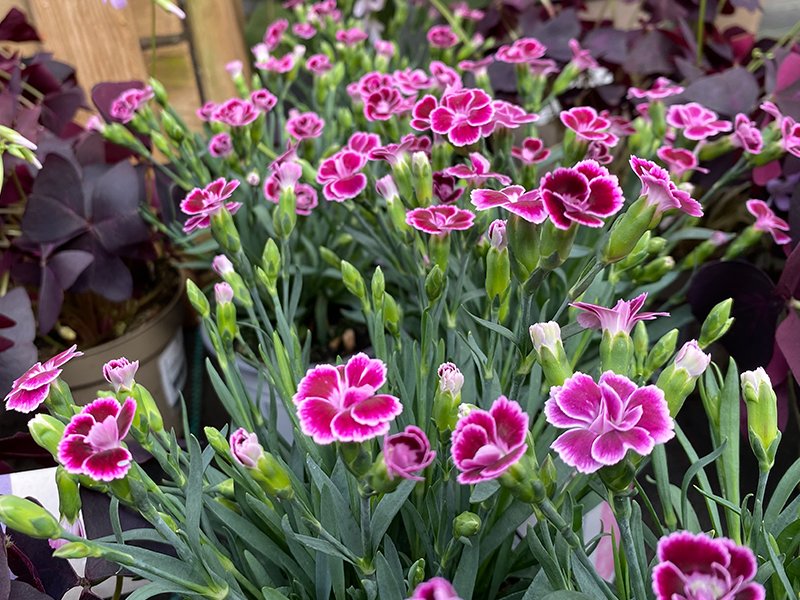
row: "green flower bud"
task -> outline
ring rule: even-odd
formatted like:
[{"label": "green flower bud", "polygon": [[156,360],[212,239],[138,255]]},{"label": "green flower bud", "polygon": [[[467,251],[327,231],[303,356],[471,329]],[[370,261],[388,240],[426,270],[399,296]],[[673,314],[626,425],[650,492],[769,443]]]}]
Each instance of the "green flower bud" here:
[{"label": "green flower bud", "polygon": [[392,174],[398,189],[402,198],[407,202],[414,197],[414,189],[412,173],[407,156],[403,155],[398,158],[392,168]]},{"label": "green flower bud", "polygon": [[59,466],[56,471],[56,481],[59,497],[59,511],[68,521],[72,523],[76,520],[81,509],[81,502],[78,478],[66,472],[62,466]]},{"label": "green flower bud", "polygon": [[711,235],[711,237],[701,243],[689,252],[684,258],[681,265],[681,269],[685,270],[695,268],[705,263],[716,251],[720,247],[728,243],[733,235],[718,231]]},{"label": "green flower bud", "polygon": [[57,558],[68,559],[100,558],[102,555],[101,551],[93,544],[91,545],[85,542],[68,542],[53,552],[53,556]]},{"label": "green flower bud", "polygon": [[636,246],[643,235],[650,229],[656,217],[657,206],[648,204],[647,196],[641,196],[616,220],[612,228],[606,245],[603,251],[603,261],[608,264],[617,262],[628,256]]},{"label": "green flower bud", "polygon": [[208,299],[192,280],[188,279],[187,278],[186,283],[187,296],[191,304],[200,317],[204,319],[209,317],[210,313],[210,305]]},{"label": "green flower bud", "polygon": [[0,520],[9,528],[34,538],[43,539],[58,539],[62,537],[62,529],[57,519],[41,506],[31,501],[11,495],[1,495],[0,500]]},{"label": "green flower bud", "polygon": [[655,259],[643,266],[637,269],[634,273],[634,278],[636,282],[641,284],[652,283],[660,280],[668,273],[674,269],[675,265],[675,261],[673,257],[669,256],[663,256]]},{"label": "green flower bud", "polygon": [[486,261],[486,273],[485,286],[488,298],[491,300],[498,298],[502,300],[509,292],[511,284],[511,278],[509,252],[507,248],[499,250],[493,247],[488,250]]},{"label": "green flower bud", "polygon": [[103,132],[104,137],[113,143],[129,148],[141,149],[146,151],[139,140],[124,126],[120,123],[113,122],[105,125]]},{"label": "green flower bud", "polygon": [[780,433],[777,420],[777,398],[768,375],[764,369],[760,367],[754,371],[746,371],[741,374],[741,382],[743,394],[747,408],[747,419],[751,446],[759,461],[759,465],[762,470],[768,470],[773,466],[778,444],[780,440]]},{"label": "green flower bud", "polygon": [[518,280],[522,282],[526,281],[537,267],[539,262],[539,250],[541,235],[541,226],[527,221],[516,215],[512,215],[507,222],[507,231],[513,271]]},{"label": "green flower bud", "polygon": [[347,261],[341,260],[341,270],[343,282],[347,290],[361,301],[364,306],[368,306],[368,302],[365,282],[361,274],[356,267]]},{"label": "green flower bud", "polygon": [[539,263],[539,267],[547,271],[551,271],[557,268],[568,259],[571,251],[578,228],[577,224],[573,223],[568,230],[564,230],[560,229],[555,226],[552,221],[548,219],[542,226],[541,244],[539,249],[540,253]]},{"label": "green flower bud", "polygon": [[382,494],[386,494],[395,491],[403,479],[399,477],[390,477],[385,461],[383,453],[380,453],[375,462],[369,470],[365,477],[367,484],[369,490]]},{"label": "green flower bud", "polygon": [[730,260],[739,256],[757,243],[763,235],[762,231],[756,229],[752,224],[742,231],[733,241],[727,249],[723,258],[725,260]]},{"label": "green flower bud", "polygon": [[446,362],[438,367],[437,374],[439,379],[437,388],[434,398],[432,416],[434,422],[438,430],[443,433],[454,430],[458,417],[458,412],[461,401],[461,390],[464,384],[464,376],[454,363]]},{"label": "green flower bud", "polygon": [[296,195],[293,187],[281,189],[279,201],[273,212],[273,223],[276,234],[280,239],[288,239],[294,229],[297,221],[296,204]]},{"label": "green flower bud", "polygon": [[636,366],[636,372],[641,374],[644,369],[644,364],[648,354],[649,344],[649,336],[644,321],[638,321],[634,327],[633,334],[634,355]]},{"label": "green flower bud", "polygon": [[415,181],[415,192],[418,205],[424,207],[431,204],[433,184],[431,166],[427,155],[423,152],[415,152],[412,156],[412,171]]},{"label": "green flower bud", "polygon": [[542,368],[547,383],[552,386],[559,386],[574,373],[566,356],[561,336],[560,326],[556,322],[552,322],[538,323],[530,326],[529,332],[538,361]]},{"label": "green flower bud", "polygon": [[342,269],[341,268],[341,260],[335,252],[324,246],[319,247],[320,256],[325,263],[338,270]]},{"label": "green flower bud", "polygon": [[679,333],[678,329],[672,329],[659,339],[648,354],[644,364],[643,377],[647,379],[658,369],[664,365],[675,352]]},{"label": "green flower bud", "polygon": [[156,79],[151,77],[148,81],[148,83],[152,90],[154,94],[155,99],[158,104],[164,107],[168,107],[168,95],[165,88],[161,82]]},{"label": "green flower bud", "polygon": [[[137,409],[134,418],[134,428],[139,429],[146,434],[150,432],[158,434],[164,430],[163,418],[155,400],[148,390],[138,383],[133,388],[132,395],[137,403]],[[137,422],[142,416],[146,417],[146,428],[141,428],[137,427]]]},{"label": "green flower bud", "polygon": [[482,523],[480,518],[476,513],[465,511],[455,517],[453,521],[453,535],[456,539],[473,537],[479,533],[481,528]]},{"label": "green flower bud", "polygon": [[600,345],[601,371],[610,370],[621,375],[630,376],[634,357],[634,349],[633,342],[629,334],[624,331],[621,331],[613,335],[607,331],[603,331]]},{"label": "green flower bud", "polygon": [[387,330],[393,335],[398,335],[400,330],[400,324],[402,317],[402,312],[394,298],[388,293],[385,294],[384,309],[384,324]]},{"label": "green flower bud", "polygon": [[442,269],[436,263],[428,274],[425,281],[425,291],[430,305],[433,305],[442,295],[444,291],[445,281]]},{"label": "green flower bud", "polygon": [[262,266],[266,274],[268,282],[268,289],[272,291],[276,289],[276,285],[281,269],[281,256],[277,245],[274,240],[270,238],[266,243],[262,255]]},{"label": "green flower bud", "polygon": [[63,437],[65,425],[55,418],[47,414],[39,413],[28,422],[28,429],[35,442],[41,447],[50,452],[53,457],[58,457],[58,445]]},{"label": "green flower bud", "polygon": [[414,562],[409,569],[407,577],[408,581],[408,594],[410,595],[417,586],[425,580],[425,559],[421,558]]},{"label": "green flower bud", "polygon": [[556,490],[558,479],[557,470],[552,455],[548,454],[540,468],[539,473],[540,478],[548,496],[552,496]]},{"label": "green flower bud", "polygon": [[186,137],[186,130],[169,111],[163,111],[161,114],[161,121],[165,131],[169,137],[179,143]]},{"label": "green flower bud", "polygon": [[259,459],[257,465],[257,470],[260,476],[256,478],[268,494],[284,500],[291,500],[294,496],[291,480],[288,473],[281,463],[270,452],[264,452]]},{"label": "green flower bud", "polygon": [[701,334],[698,342],[701,348],[705,349],[723,336],[724,336],[733,323],[734,319],[730,317],[732,305],[732,299],[730,298],[717,304],[710,312],[703,323],[701,330]]},{"label": "green flower bud", "polygon": [[362,443],[348,442],[338,444],[339,451],[344,463],[347,468],[357,479],[361,479],[369,472],[372,467],[373,463],[371,455]]},{"label": "green flower bud", "polygon": [[150,137],[155,148],[165,156],[168,160],[175,160],[176,156],[173,147],[164,135],[163,136],[160,132],[154,131],[150,133]]},{"label": "green flower bud", "polygon": [[372,279],[371,284],[372,300],[373,304],[377,310],[383,307],[385,295],[385,281],[383,273],[379,265],[375,270]]},{"label": "green flower bud", "polygon": [[238,253],[241,248],[241,243],[238,231],[235,226],[232,216],[228,210],[223,207],[218,210],[211,218],[211,229],[214,236],[220,246],[230,255],[234,255]]},{"label": "green flower bud", "polygon": [[230,445],[223,435],[214,427],[206,426],[208,427],[204,427],[204,433],[209,443],[218,455],[228,458],[231,454]]},{"label": "green flower bud", "polygon": [[213,491],[231,500],[235,500],[235,486],[234,482],[232,478],[228,478],[213,487]]},{"label": "green flower bud", "polygon": [[428,248],[431,262],[439,267],[443,273],[446,273],[448,262],[450,255],[450,247],[451,245],[450,234],[441,236],[435,235],[429,237]]},{"label": "green flower bud", "polygon": [[499,483],[505,488],[509,490],[514,497],[523,502],[530,503],[542,500],[546,492],[544,487],[538,477],[538,467],[536,464],[535,459],[528,454],[524,454],[519,461],[509,467],[498,479]]},{"label": "green flower bud", "polygon": [[665,249],[667,242],[665,238],[658,236],[652,236],[649,240],[647,246],[647,250],[649,254],[656,255],[660,253]]},{"label": "green flower bud", "polygon": [[650,254],[649,245],[652,238],[651,231],[646,231],[629,254],[614,265],[616,270],[620,272],[629,269],[633,268],[641,264]]}]

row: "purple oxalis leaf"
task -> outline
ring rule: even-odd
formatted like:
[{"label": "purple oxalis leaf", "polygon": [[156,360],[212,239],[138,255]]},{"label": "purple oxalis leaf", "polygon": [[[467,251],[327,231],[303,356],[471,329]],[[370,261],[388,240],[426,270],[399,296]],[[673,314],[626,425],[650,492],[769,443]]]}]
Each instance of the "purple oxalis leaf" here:
[{"label": "purple oxalis leaf", "polygon": [[734,67],[724,72],[704,77],[696,80],[689,85],[680,97],[684,102],[692,101],[700,103],[725,117],[732,117],[739,112],[749,114],[755,109],[759,93],[759,87],[754,75],[741,67]]},{"label": "purple oxalis leaf", "polygon": [[86,220],[82,189],[80,178],[73,165],[67,159],[55,154],[48,155],[39,174],[36,178],[22,221],[22,226],[25,236],[33,241],[45,243],[50,242],[61,243],[85,231],[88,227]]},{"label": "purple oxalis leaf", "polygon": [[91,253],[80,250],[65,250],[47,258],[41,270],[41,277],[39,291],[38,313],[40,333],[45,334],[50,331],[55,324],[61,311],[65,291],[72,287],[76,280],[95,259]]},{"label": "purple oxalis leaf", "polygon": [[669,73],[674,69],[670,55],[671,44],[665,35],[657,30],[652,30],[643,34],[634,41],[629,51],[624,67],[627,72],[642,75],[650,75],[660,73]]},{"label": "purple oxalis leaf", "polygon": [[35,29],[29,22],[25,14],[17,8],[12,8],[0,22],[0,40],[12,42],[41,41]]},{"label": "purple oxalis leaf", "polygon": [[134,79],[134,81],[112,82],[104,82],[96,84],[92,89],[91,94],[92,101],[103,118],[105,120],[109,122],[114,121],[110,113],[111,104],[121,93],[131,88],[140,89],[145,87],[143,82]]},{"label": "purple oxalis leaf", "polygon": [[29,297],[24,288],[13,288],[4,296],[0,297],[0,313],[15,322],[14,326],[3,329],[3,336],[14,341],[14,346],[5,351],[0,359],[0,393],[3,397],[10,390],[12,381],[18,377],[37,360],[37,349],[33,342],[36,334],[36,325]]}]

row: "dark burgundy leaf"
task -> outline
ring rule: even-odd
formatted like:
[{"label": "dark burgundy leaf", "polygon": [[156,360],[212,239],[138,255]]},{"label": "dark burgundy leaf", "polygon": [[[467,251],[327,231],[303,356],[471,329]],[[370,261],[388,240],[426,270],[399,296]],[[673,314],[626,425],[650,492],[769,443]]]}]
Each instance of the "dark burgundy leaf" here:
[{"label": "dark burgundy leaf", "polygon": [[14,341],[14,346],[3,353],[2,360],[0,360],[0,396],[5,396],[11,388],[12,381],[18,377],[37,360],[37,351],[33,342],[36,334],[36,325],[29,297],[26,291],[22,288],[13,288],[4,296],[0,297],[0,313],[16,322],[14,326],[3,330],[3,336]]},{"label": "dark burgundy leaf", "polygon": [[[10,597],[14,600],[55,600],[52,596],[43,593],[30,586],[29,584],[16,580],[11,582],[10,589]],[[60,599],[62,596],[58,596]]]},{"label": "dark burgundy leaf", "polygon": [[140,81],[134,80],[135,81],[115,82],[104,82],[96,84],[92,89],[91,94],[92,101],[102,116],[107,121],[113,121],[110,114],[110,107],[114,100],[123,92],[132,88],[140,89],[144,88],[144,83]]},{"label": "dark burgundy leaf", "polygon": [[59,283],[64,290],[68,290],[80,275],[93,260],[93,256],[87,252],[79,250],[66,250],[51,256],[47,264],[49,269],[53,271]]},{"label": "dark burgundy leaf", "polygon": [[42,116],[41,121],[43,125],[58,135],[62,135],[67,127],[71,122],[79,109],[85,106],[85,99],[82,90],[78,88],[73,88],[46,95],[43,103]]},{"label": "dark burgundy leaf", "polygon": [[733,67],[725,72],[700,78],[689,85],[681,96],[682,100],[698,102],[724,116],[732,118],[739,112],[747,114],[751,113],[755,107],[759,94],[759,86],[753,74],[741,67]]},{"label": "dark burgundy leaf", "polygon": [[12,8],[0,23],[0,40],[14,42],[41,41],[34,27],[29,23],[25,14],[17,8]]},{"label": "dark burgundy leaf", "polygon": [[74,284],[73,290],[79,292],[91,290],[114,302],[121,302],[130,298],[133,290],[133,282],[131,273],[129,269],[120,257],[108,253],[102,246],[97,239],[89,235],[84,235],[72,244],[73,248],[90,252],[94,258],[91,264],[83,271]]},{"label": "dark burgundy leaf", "polygon": [[87,589],[83,589],[83,590],[80,597],[79,596],[79,600],[102,600],[101,598],[93,593],[89,590]]},{"label": "dark burgundy leaf", "polygon": [[532,22],[525,22],[522,27],[524,35],[531,36],[537,39],[547,47],[547,56],[560,61],[568,61],[571,57],[571,51],[569,47],[569,39],[580,38],[581,27],[577,12],[572,8],[562,10],[555,18],[544,21],[537,20]]},{"label": "dark burgundy leaf", "polygon": [[9,600],[10,584],[10,575],[6,545],[6,537],[4,533],[0,531],[0,600]]},{"label": "dark burgundy leaf", "polygon": [[794,377],[794,381],[800,381],[800,317],[795,310],[791,310],[787,316],[777,328],[776,337],[776,342],[786,361]]},{"label": "dark burgundy leaf", "polygon": [[798,244],[791,253],[787,259],[777,285],[777,291],[780,296],[786,300],[796,297],[800,291],[800,244]]},{"label": "dark burgundy leaf", "polygon": [[[48,540],[36,539],[16,532],[12,538],[14,545],[27,556],[36,570],[36,574],[45,592],[55,598],[62,598],[66,591],[78,585],[79,578],[68,560],[53,557],[53,550],[50,546]],[[34,582],[27,582],[34,585]]]},{"label": "dark burgundy leaf", "polygon": [[39,334],[44,335],[50,332],[57,322],[63,304],[64,296],[64,289],[59,282],[54,272],[45,265],[41,270],[41,277],[39,285],[39,291],[37,313]]},{"label": "dark burgundy leaf", "polygon": [[624,67],[630,74],[649,75],[661,73],[667,73],[672,71],[672,62],[670,58],[670,44],[664,34],[657,30],[652,30],[643,34],[634,41],[626,59]]},{"label": "dark burgundy leaf", "polygon": [[26,236],[33,241],[44,242],[62,242],[71,238],[87,229],[81,182],[78,173],[69,161],[55,154],[50,154],[46,159],[40,172],[37,177],[22,220],[22,226]]},{"label": "dark burgundy leaf", "polygon": [[133,166],[126,162],[120,162],[94,181],[91,193],[91,216],[93,233],[107,251],[114,252],[124,247],[145,241],[149,236],[149,231],[139,212],[141,187],[138,176]]},{"label": "dark burgundy leaf", "polygon": [[627,46],[628,36],[626,32],[610,27],[598,27],[590,31],[585,37],[582,42],[585,48],[589,50],[596,59],[601,60],[618,65],[624,63],[627,56]]}]

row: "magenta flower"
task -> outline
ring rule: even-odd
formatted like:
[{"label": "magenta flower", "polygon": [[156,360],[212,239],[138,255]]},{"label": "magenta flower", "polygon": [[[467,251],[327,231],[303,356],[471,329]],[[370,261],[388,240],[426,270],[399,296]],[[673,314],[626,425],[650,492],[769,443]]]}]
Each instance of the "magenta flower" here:
[{"label": "magenta flower", "polygon": [[230,437],[229,441],[232,458],[239,464],[247,468],[252,469],[256,468],[259,460],[263,454],[263,449],[259,442],[256,434],[248,432],[243,428],[238,428]]},{"label": "magenta flower", "polygon": [[444,49],[450,48],[454,46],[458,43],[458,37],[448,25],[436,25],[431,27],[427,33],[427,39],[430,45],[435,48]]},{"label": "magenta flower", "polygon": [[216,103],[210,101],[203,104],[203,106],[197,109],[196,114],[199,119],[203,121],[210,121],[212,118],[212,116],[217,107]]},{"label": "magenta flower", "polygon": [[459,89],[463,87],[461,78],[455,70],[440,61],[431,61],[429,68],[432,77],[440,86],[446,90]]},{"label": "magenta flower", "polygon": [[529,137],[523,141],[522,147],[513,147],[511,152],[514,157],[526,164],[535,164],[546,160],[550,154],[550,150],[545,147],[543,141],[537,138]]},{"label": "magenta flower", "polygon": [[337,4],[336,0],[322,0],[322,1],[312,4],[309,11],[309,16],[314,19],[322,21],[327,17],[336,22],[341,21],[341,11],[337,8]]},{"label": "magenta flower", "polygon": [[232,127],[239,127],[247,125],[255,121],[258,116],[258,112],[251,102],[238,98],[232,98],[221,104],[216,107],[210,119],[224,123]]},{"label": "magenta flower", "polygon": [[569,46],[572,53],[571,63],[580,71],[597,68],[599,66],[596,60],[592,57],[590,52],[582,47],[577,39],[569,39]]},{"label": "magenta flower", "polygon": [[688,149],[665,146],[657,149],[657,155],[659,159],[666,163],[670,173],[676,177],[680,177],[684,174],[690,171],[696,170],[700,172],[708,172],[707,169],[698,167],[698,161],[696,155]]},{"label": "magenta flower", "polygon": [[364,114],[368,121],[386,121],[392,118],[394,114],[404,111],[407,106],[404,98],[399,91],[395,88],[384,87],[372,93],[365,99],[364,106]]},{"label": "magenta flower", "polygon": [[268,26],[263,37],[263,42],[270,52],[274,51],[279,45],[282,39],[284,32],[288,29],[289,25],[288,21],[282,18],[275,21]]},{"label": "magenta flower", "polygon": [[314,54],[307,59],[306,64],[306,68],[315,75],[321,75],[331,70],[333,67],[328,56],[324,54]]},{"label": "magenta flower", "polygon": [[547,48],[540,42],[534,38],[520,38],[511,45],[505,45],[500,47],[494,56],[497,61],[508,63],[531,63],[543,57]]},{"label": "magenta flower", "polygon": [[295,210],[297,215],[307,216],[311,214],[312,210],[318,206],[318,197],[316,189],[311,185],[303,183],[298,183],[295,187],[296,203]]},{"label": "magenta flower", "polygon": [[610,120],[599,115],[594,108],[586,106],[581,106],[560,112],[560,119],[565,126],[575,132],[577,137],[588,142],[598,141],[612,147],[616,145],[618,141],[618,137],[609,131],[611,124]]},{"label": "magenta flower", "polygon": [[386,87],[392,87],[394,84],[394,79],[388,74],[376,72],[371,72],[362,76],[357,83],[357,89],[363,100],[374,92]]},{"label": "magenta flower", "polygon": [[635,156],[631,156],[630,163],[631,167],[639,178],[642,185],[641,196],[648,196],[648,204],[657,206],[657,212],[662,213],[671,209],[676,208],[692,216],[703,216],[703,207],[686,192],[678,188],[670,178],[666,170],[652,162]]},{"label": "magenta flower", "polygon": [[652,577],[652,588],[657,600],[764,600],[766,595],[764,587],[753,580],[758,569],[755,556],[750,548],[738,545],[727,537],[714,539],[703,533],[696,534],[686,531],[678,531],[660,539],[657,548],[658,564],[654,567]]},{"label": "magenta flower", "polygon": [[500,207],[520,217],[526,221],[539,224],[545,221],[548,215],[541,197],[539,190],[533,190],[526,192],[522,186],[512,185],[500,190],[476,189],[471,192],[471,201],[475,208],[480,211]]},{"label": "magenta flower", "polygon": [[800,124],[790,117],[785,116],[781,122],[782,145],[785,151],[797,157],[800,157]]},{"label": "magenta flower", "polygon": [[747,115],[740,113],[735,117],[733,134],[731,140],[735,146],[740,147],[747,153],[757,155],[763,150],[763,138],[760,129],[751,121]]},{"label": "magenta flower", "polygon": [[666,123],[680,130],[687,139],[696,140],[703,140],[722,132],[730,131],[732,126],[731,121],[720,120],[715,112],[695,102],[685,104],[676,104],[669,107],[666,116]]},{"label": "magenta flower", "polygon": [[423,70],[407,68],[402,70],[396,70],[393,74],[392,79],[395,86],[405,95],[416,96],[419,91],[432,87],[433,81]]},{"label": "magenta flower", "polygon": [[493,132],[495,128],[500,127],[510,129],[515,129],[522,125],[530,123],[538,120],[539,116],[532,113],[528,113],[520,106],[501,100],[496,100],[491,103],[494,109],[494,120],[481,132],[484,136]]},{"label": "magenta flower", "polygon": [[500,396],[493,404],[489,411],[474,409],[458,421],[452,436],[451,452],[454,463],[460,472],[457,479],[459,483],[468,484],[478,483],[500,477],[507,469],[518,461],[527,450],[526,435],[528,430],[529,418],[517,402],[508,400],[505,396]]},{"label": "magenta flower", "polygon": [[418,585],[415,589],[412,595],[408,600],[462,600],[458,595],[455,589],[450,582],[443,578],[439,577],[435,577]]},{"label": "magenta flower", "polygon": [[397,477],[417,481],[424,481],[423,477],[415,474],[427,468],[435,458],[436,452],[431,450],[429,441],[423,430],[410,424],[403,432],[384,437],[383,452],[388,475],[391,480]]},{"label": "magenta flower", "polygon": [[231,136],[226,131],[213,136],[209,141],[208,146],[209,154],[214,157],[225,157],[229,155],[233,152],[233,145]]},{"label": "magenta flower", "polygon": [[789,224],[784,220],[778,217],[774,213],[765,202],[761,200],[751,199],[746,202],[746,208],[756,219],[753,229],[771,234],[776,244],[783,245],[791,243],[791,238],[787,233],[790,229]]},{"label": "magenta flower", "polygon": [[628,93],[628,98],[632,98],[654,100],[660,100],[683,92],[684,88],[674,83],[670,80],[664,77],[659,77],[649,90],[633,87],[629,88]]},{"label": "magenta flower", "polygon": [[204,188],[196,188],[189,192],[180,205],[182,211],[189,216],[183,228],[184,233],[189,233],[197,229],[208,228],[211,217],[224,207],[232,214],[236,214],[242,203],[234,202],[225,202],[238,187],[240,182],[236,179],[228,182],[223,178],[219,178]]},{"label": "magenta flower", "polygon": [[593,160],[602,165],[610,164],[613,160],[613,155],[611,151],[611,147],[600,141],[591,141],[587,147],[585,157],[586,159]]},{"label": "magenta flower", "polygon": [[317,31],[313,25],[309,23],[295,23],[292,27],[292,32],[298,37],[302,39],[307,40],[312,39],[316,35]]},{"label": "magenta flower", "polygon": [[674,425],[662,390],[652,384],[640,388],[627,377],[608,371],[601,375],[598,384],[589,376],[579,372],[567,379],[562,386],[553,386],[545,406],[545,414],[548,422],[555,427],[568,430],[557,438],[550,447],[559,454],[564,463],[575,468],[582,473],[592,473],[606,466],[614,465],[623,460],[629,449],[642,456],[649,455],[656,444],[663,444],[674,436]]},{"label": "magenta flower", "polygon": [[368,156],[371,151],[381,146],[381,140],[379,134],[364,132],[357,132],[352,134],[345,149],[367,156]]},{"label": "magenta flower", "polygon": [[486,73],[489,65],[494,62],[494,56],[488,56],[476,61],[470,60],[463,60],[458,63],[458,68],[462,70],[462,71],[471,72],[477,75]]},{"label": "magenta flower", "polygon": [[579,324],[585,328],[598,329],[609,333],[612,337],[621,332],[630,334],[637,322],[642,321],[652,320],[660,316],[670,316],[665,312],[639,312],[643,307],[648,293],[644,293],[628,301],[620,299],[613,308],[609,308],[584,302],[575,302],[570,305],[584,312],[579,313],[577,319]]},{"label": "magenta flower", "polygon": [[508,223],[504,220],[500,219],[496,219],[489,226],[486,236],[492,248],[501,251],[507,248],[508,242],[506,227]]},{"label": "magenta flower", "polygon": [[583,160],[571,168],[560,168],[546,174],[542,179],[539,190],[546,209],[553,223],[557,228],[566,230],[574,223],[596,228],[604,225],[603,218],[613,215],[620,210],[624,202],[624,197],[616,176],[610,174],[608,170],[593,160]]},{"label": "magenta flower", "polygon": [[431,125],[430,116],[434,109],[438,108],[438,100],[432,95],[425,95],[423,98],[416,102],[412,110],[412,119],[410,122],[411,127],[419,131],[425,131],[430,129]]},{"label": "magenta flower", "polygon": [[433,195],[438,199],[441,204],[453,204],[464,194],[464,188],[456,185],[456,181],[454,177],[447,175],[442,172],[435,172],[433,175]]},{"label": "magenta flower", "polygon": [[463,89],[452,91],[444,95],[439,105],[430,114],[431,128],[433,132],[446,136],[453,145],[460,147],[476,143],[482,137],[482,127],[490,123],[494,116],[494,109],[490,97],[481,89]]},{"label": "magenta flower", "polygon": [[485,17],[485,12],[479,9],[474,9],[466,2],[462,1],[457,3],[452,6],[453,13],[454,15],[466,20],[476,21],[480,21]]},{"label": "magenta flower", "polygon": [[511,184],[511,178],[505,175],[490,171],[490,162],[483,156],[475,151],[469,154],[471,165],[469,166],[461,164],[446,168],[442,173],[461,179],[471,181],[478,185],[490,179],[496,179],[503,185],[507,185]]},{"label": "magenta flower", "polygon": [[37,362],[18,378],[13,381],[10,392],[5,396],[6,409],[26,413],[30,413],[39,407],[45,400],[49,393],[51,384],[58,378],[62,371],[61,367],[71,359],[82,356],[83,352],[75,351],[78,346],[74,345],[42,363]]},{"label": "magenta flower", "polygon": [[277,203],[283,190],[295,188],[302,174],[302,167],[297,163],[288,159],[287,161],[275,162],[271,167],[273,171],[265,181],[263,189],[265,197],[271,201]]},{"label": "magenta flower", "polygon": [[126,357],[112,360],[105,363],[102,370],[105,380],[112,385],[116,394],[122,389],[130,391],[135,383],[134,378],[139,366],[139,361],[130,362]]},{"label": "magenta flower", "polygon": [[386,40],[379,40],[375,40],[373,45],[377,54],[387,58],[391,58],[395,53],[395,46],[393,42]]},{"label": "magenta flower", "polygon": [[289,72],[295,67],[296,58],[293,53],[288,53],[281,57],[270,55],[265,56],[263,60],[257,60],[254,65],[259,69],[280,74],[284,74]]},{"label": "magenta flower", "polygon": [[309,370],[300,382],[293,400],[297,407],[301,430],[319,444],[329,444],[335,441],[344,442],[360,442],[387,434],[391,423],[404,409],[397,397],[375,393],[386,383],[386,366],[381,360],[369,358],[366,354],[359,353],[349,359],[345,366],[321,365]]},{"label": "magenta flower", "polygon": [[350,47],[362,42],[368,38],[367,33],[357,27],[352,27],[354,28],[340,30],[336,32],[335,36],[337,41],[342,42],[346,46]]},{"label": "magenta flower", "polygon": [[266,89],[260,89],[252,92],[250,96],[250,100],[254,107],[260,111],[265,113],[270,111],[277,105],[277,97],[268,90]]},{"label": "magenta flower", "polygon": [[83,408],[81,412],[73,417],[65,428],[63,437],[58,446],[58,457],[67,472],[87,476],[97,481],[109,481],[124,478],[130,468],[132,456],[122,443],[131,426],[136,409],[135,399],[128,397],[122,405],[114,398],[99,398]]},{"label": "magenta flower", "polygon": [[321,135],[326,122],[314,112],[310,112],[300,113],[294,109],[289,112],[290,116],[286,123],[286,131],[297,140],[317,138]]},{"label": "magenta flower", "polygon": [[143,88],[131,88],[121,93],[112,103],[110,109],[110,114],[112,118],[123,123],[127,123],[131,121],[138,110],[154,97],[154,93],[151,87],[149,86]]},{"label": "magenta flower", "polygon": [[419,230],[432,235],[445,235],[455,230],[466,230],[472,227],[475,216],[471,211],[457,208],[451,205],[434,205],[429,207],[412,209],[406,214],[406,223]]},{"label": "magenta flower", "polygon": [[358,196],[367,186],[367,177],[361,171],[367,161],[367,157],[359,153],[347,150],[343,150],[324,160],[319,167],[317,174],[317,182],[323,185],[323,194],[327,200],[340,202]]}]

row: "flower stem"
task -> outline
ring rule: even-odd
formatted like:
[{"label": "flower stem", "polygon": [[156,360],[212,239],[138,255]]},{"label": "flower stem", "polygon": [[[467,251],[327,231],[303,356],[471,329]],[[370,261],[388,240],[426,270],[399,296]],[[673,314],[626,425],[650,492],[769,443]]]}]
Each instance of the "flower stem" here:
[{"label": "flower stem", "polygon": [[759,537],[757,535],[762,526],[763,506],[767,482],[769,475],[769,469],[761,469],[759,472],[759,477],[751,527],[749,533],[749,538],[751,542]]},{"label": "flower stem", "polygon": [[631,527],[631,500],[629,496],[618,494],[614,496],[614,510],[618,525],[623,549],[627,561],[633,592],[634,600],[647,599],[646,587],[643,573],[641,571],[638,554]]}]

